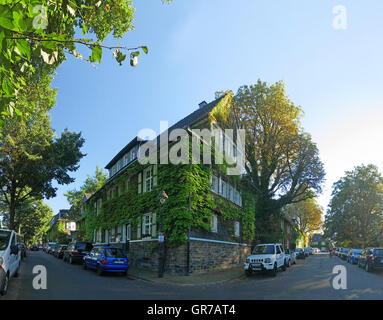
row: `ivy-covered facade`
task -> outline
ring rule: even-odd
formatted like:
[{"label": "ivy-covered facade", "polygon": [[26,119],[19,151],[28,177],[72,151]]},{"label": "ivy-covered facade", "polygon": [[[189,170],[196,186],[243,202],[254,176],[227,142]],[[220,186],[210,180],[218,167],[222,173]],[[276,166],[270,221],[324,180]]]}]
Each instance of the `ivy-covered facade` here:
[{"label": "ivy-covered facade", "polygon": [[[154,269],[158,269],[158,236],[162,225],[165,241],[165,271],[178,272],[193,272],[226,268],[242,264],[250,251],[250,244],[254,237],[254,198],[241,186],[241,175],[227,175],[227,156],[237,156],[241,152],[233,141],[223,145],[223,161],[214,161],[210,164],[192,162],[192,147],[188,150],[190,159],[189,164],[164,164],[160,160],[161,143],[156,147],[156,164],[141,164],[138,160],[138,154],[146,142],[134,137],[107,165],[110,177],[102,188],[84,201],[82,217],[78,220],[79,232],[84,239],[95,243],[117,245],[126,249],[130,259],[130,264]],[[200,105],[198,109],[177,123],[162,134],[170,135],[173,130],[182,129],[189,133],[188,140],[192,146],[193,129],[233,128],[236,124],[231,121],[231,103],[232,93],[230,92],[213,102]],[[164,204],[159,204],[158,193],[164,190],[168,197]],[[202,159],[203,139],[199,139]],[[180,142],[177,140],[170,143],[169,148]],[[212,148],[212,158],[219,159],[214,157],[216,149]],[[160,135],[156,141],[160,141]]]}]

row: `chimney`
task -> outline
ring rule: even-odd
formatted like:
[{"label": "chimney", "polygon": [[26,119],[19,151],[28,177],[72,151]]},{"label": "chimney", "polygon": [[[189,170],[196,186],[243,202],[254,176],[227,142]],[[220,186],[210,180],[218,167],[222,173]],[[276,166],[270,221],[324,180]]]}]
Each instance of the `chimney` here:
[{"label": "chimney", "polygon": [[201,101],[203,102],[199,103],[199,107],[200,109],[206,105],[207,105],[207,102],[205,101]]}]

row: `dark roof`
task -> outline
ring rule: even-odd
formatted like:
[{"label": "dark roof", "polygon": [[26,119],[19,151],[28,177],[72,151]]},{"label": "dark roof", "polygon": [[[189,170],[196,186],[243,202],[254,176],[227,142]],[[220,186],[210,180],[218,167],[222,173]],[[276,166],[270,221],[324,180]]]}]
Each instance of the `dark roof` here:
[{"label": "dark roof", "polygon": [[71,210],[67,209],[60,209],[58,214],[55,215],[51,220],[50,224],[51,226],[55,224],[59,219],[61,219],[65,218],[68,213]]},{"label": "dark roof", "polygon": [[[199,108],[172,126],[168,129],[168,133],[175,129],[184,129],[207,116],[223,97],[222,95],[221,97]],[[106,169],[110,169],[117,161],[133,147],[138,144],[146,141],[138,141],[138,137],[136,137],[128,143],[105,167]],[[157,138],[157,145],[159,145],[159,140],[160,134]]]},{"label": "dark roof", "polygon": [[189,126],[200,120],[208,115],[224,96],[221,96],[221,97],[211,102],[196,110],[175,124],[168,129],[169,132],[175,129],[185,129]]},{"label": "dark roof", "polygon": [[135,138],[130,141],[113,159],[105,166],[106,169],[110,169],[120,158],[132,148],[140,142],[140,140],[139,142],[136,136]]}]

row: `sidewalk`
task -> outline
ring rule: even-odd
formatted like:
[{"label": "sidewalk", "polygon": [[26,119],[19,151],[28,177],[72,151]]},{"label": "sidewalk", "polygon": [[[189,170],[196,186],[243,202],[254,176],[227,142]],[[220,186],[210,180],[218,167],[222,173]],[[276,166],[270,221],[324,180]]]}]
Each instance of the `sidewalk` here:
[{"label": "sidewalk", "polygon": [[180,274],[174,274],[166,272],[163,274],[163,278],[158,278],[158,273],[150,270],[138,267],[130,267],[128,273],[128,278],[133,279],[137,279],[152,282],[158,283],[162,283],[182,285],[199,285],[214,284],[226,282],[239,279],[244,278],[244,271],[243,267],[237,267],[229,269],[222,271],[212,271],[201,273],[193,273],[188,276]]}]

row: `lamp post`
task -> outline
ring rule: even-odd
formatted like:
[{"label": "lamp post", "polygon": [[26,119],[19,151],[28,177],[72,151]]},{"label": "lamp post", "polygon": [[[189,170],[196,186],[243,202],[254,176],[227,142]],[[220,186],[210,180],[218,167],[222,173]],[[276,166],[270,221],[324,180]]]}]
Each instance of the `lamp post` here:
[{"label": "lamp post", "polygon": [[159,246],[159,260],[158,277],[161,278],[163,277],[163,269],[164,265],[163,260],[164,244],[163,229],[163,205],[166,201],[168,197],[165,191],[161,191],[158,195],[158,198],[161,206],[160,211],[160,227]]}]

